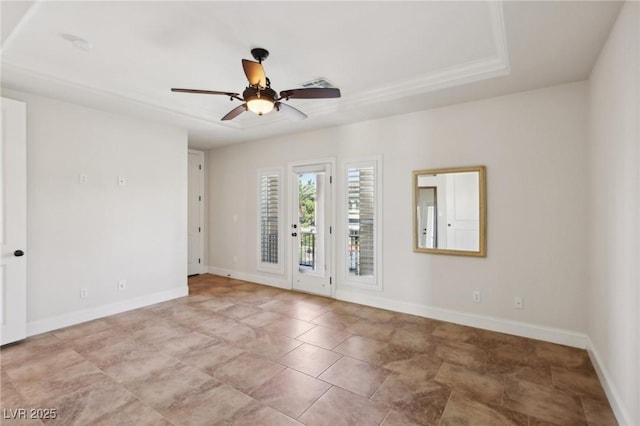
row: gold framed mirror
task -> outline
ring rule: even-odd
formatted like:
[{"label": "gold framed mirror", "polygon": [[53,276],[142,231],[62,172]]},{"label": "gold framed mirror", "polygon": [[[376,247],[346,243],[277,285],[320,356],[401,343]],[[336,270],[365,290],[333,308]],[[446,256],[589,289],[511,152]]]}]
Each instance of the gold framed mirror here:
[{"label": "gold framed mirror", "polygon": [[469,167],[448,168],[413,171],[413,243],[415,252],[482,257],[486,257],[486,166],[473,166]]}]

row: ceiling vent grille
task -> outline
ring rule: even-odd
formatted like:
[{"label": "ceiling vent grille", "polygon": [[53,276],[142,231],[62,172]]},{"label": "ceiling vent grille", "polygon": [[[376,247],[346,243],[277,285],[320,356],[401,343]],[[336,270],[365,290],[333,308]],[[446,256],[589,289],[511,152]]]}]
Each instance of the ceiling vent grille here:
[{"label": "ceiling vent grille", "polygon": [[303,83],[301,83],[301,87],[306,88],[333,88],[337,87],[326,78],[324,77],[320,77]]}]

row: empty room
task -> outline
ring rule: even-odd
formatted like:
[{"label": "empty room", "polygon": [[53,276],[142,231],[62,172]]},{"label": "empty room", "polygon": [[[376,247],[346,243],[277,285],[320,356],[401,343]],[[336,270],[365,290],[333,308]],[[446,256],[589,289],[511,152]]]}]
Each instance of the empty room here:
[{"label": "empty room", "polygon": [[640,425],[640,1],[5,1],[0,2],[2,141],[0,153],[0,279],[0,423],[4,425],[488,425]]}]

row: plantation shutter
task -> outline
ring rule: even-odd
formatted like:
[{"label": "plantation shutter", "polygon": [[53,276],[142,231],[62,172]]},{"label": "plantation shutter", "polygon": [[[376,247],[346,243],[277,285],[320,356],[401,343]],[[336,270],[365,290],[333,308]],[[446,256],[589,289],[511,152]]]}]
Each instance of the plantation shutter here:
[{"label": "plantation shutter", "polygon": [[348,227],[349,273],[358,276],[373,276],[375,269],[375,228],[376,196],[375,167],[371,166],[347,167],[348,185],[348,194],[347,198],[348,210]]},{"label": "plantation shutter", "polygon": [[260,176],[260,262],[268,264],[278,264],[279,250],[280,194],[280,180],[279,175],[275,174]]}]

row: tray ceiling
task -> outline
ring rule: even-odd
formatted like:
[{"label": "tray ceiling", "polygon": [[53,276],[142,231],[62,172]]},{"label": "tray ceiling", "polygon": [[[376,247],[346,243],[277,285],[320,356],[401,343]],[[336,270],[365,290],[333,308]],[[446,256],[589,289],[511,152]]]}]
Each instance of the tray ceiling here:
[{"label": "tray ceiling", "polygon": [[[203,148],[385,116],[587,78],[621,5],[616,2],[337,2],[48,2],[2,2],[2,86],[76,102],[92,107],[143,117],[190,129],[190,145]],[[310,115],[304,122],[292,122],[276,112],[260,117],[246,113],[231,122],[220,122],[220,118],[239,103],[224,97],[170,93],[171,86],[241,92],[246,85],[240,59],[251,59],[250,48],[265,47],[272,53],[263,64],[275,90],[298,88],[302,83],[324,76],[342,90],[341,99],[293,100],[289,103]]]}]

